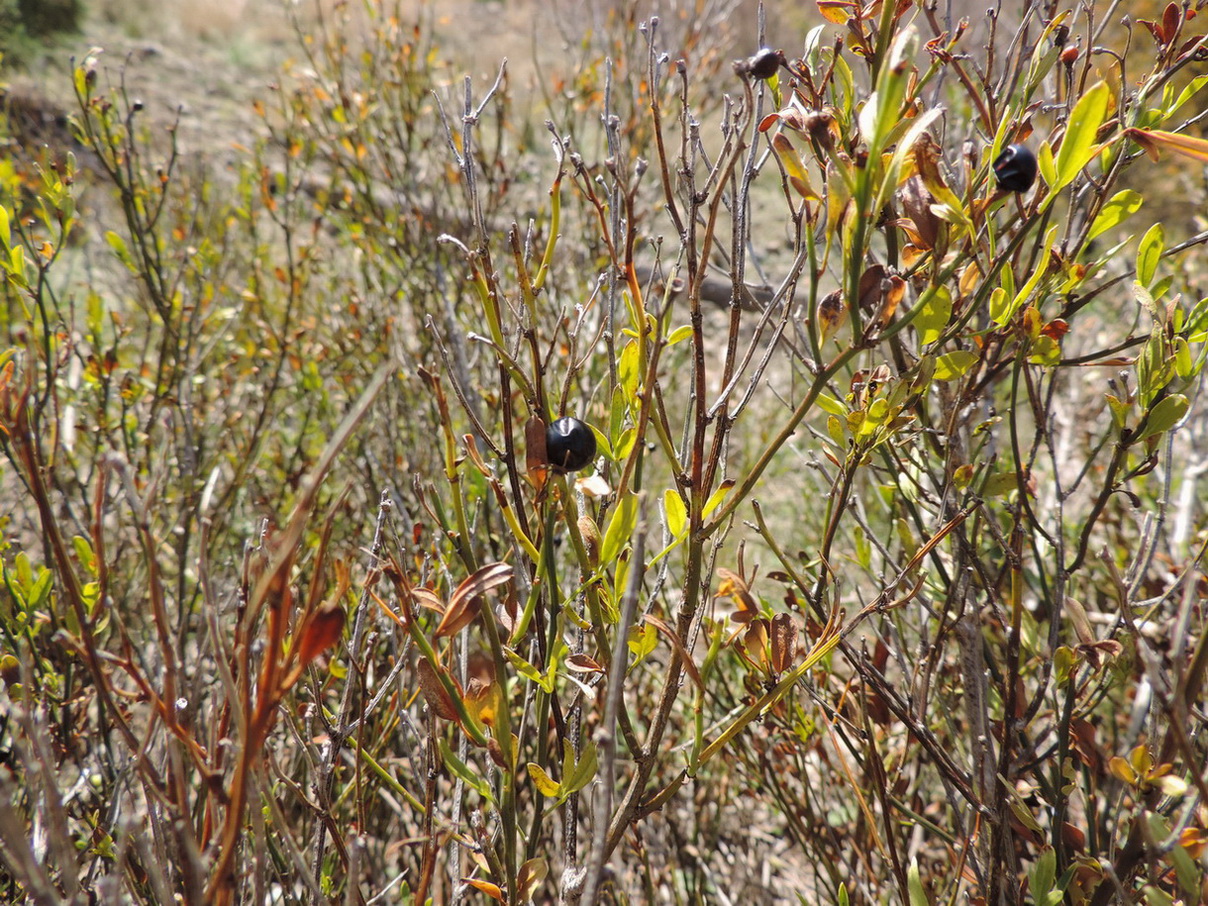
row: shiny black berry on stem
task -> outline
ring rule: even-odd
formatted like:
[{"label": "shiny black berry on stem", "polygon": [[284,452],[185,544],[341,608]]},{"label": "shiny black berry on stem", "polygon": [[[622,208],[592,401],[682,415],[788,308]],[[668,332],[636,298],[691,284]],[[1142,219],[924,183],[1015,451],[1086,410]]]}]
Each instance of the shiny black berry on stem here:
[{"label": "shiny black berry on stem", "polygon": [[1022,193],[1028,191],[1034,183],[1038,172],[1037,160],[1033,152],[1022,144],[1012,144],[1005,148],[992,165],[994,176],[999,188],[1005,191]]},{"label": "shiny black berry on stem", "polygon": [[740,74],[748,74],[754,78],[764,80],[769,79],[776,74],[781,66],[785,64],[785,56],[782,50],[775,50],[764,47],[745,60],[735,61],[734,68]]},{"label": "shiny black berry on stem", "polygon": [[595,458],[597,446],[595,435],[589,425],[578,418],[570,417],[561,417],[548,426],[546,434],[546,447],[548,460],[555,469],[565,472],[577,472],[589,466]]}]

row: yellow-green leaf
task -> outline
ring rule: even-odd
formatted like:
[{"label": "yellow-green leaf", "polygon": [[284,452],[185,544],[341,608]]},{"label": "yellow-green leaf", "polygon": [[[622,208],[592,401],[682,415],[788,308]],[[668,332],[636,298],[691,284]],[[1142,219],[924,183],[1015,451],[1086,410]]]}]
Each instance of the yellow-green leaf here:
[{"label": "yellow-green leaf", "polygon": [[950,319],[952,311],[952,302],[951,293],[944,287],[936,287],[923,304],[914,324],[919,334],[919,343],[925,345],[935,342],[942,334]]},{"label": "yellow-green leaf", "polygon": [[1106,117],[1110,98],[1110,88],[1102,79],[1089,88],[1076,104],[1068,119],[1065,132],[1056,160],[1058,186],[1054,190],[1070,183],[1098,152],[1095,142],[1096,136]]},{"label": "yellow-green leaf", "polygon": [[554,781],[540,766],[533,762],[529,762],[526,767],[528,773],[538,790],[545,796],[552,798],[557,797],[559,792],[559,784]]},{"label": "yellow-green leaf", "polygon": [[1143,202],[1143,197],[1137,192],[1130,190],[1123,190],[1115,195],[1103,205],[1088,234],[1088,240],[1093,239],[1105,232],[1115,228],[1140,208]]},{"label": "yellow-green leaf", "polygon": [[934,378],[938,380],[951,380],[961,376],[967,372],[977,360],[977,355],[971,351],[965,350],[959,350],[942,355],[937,358]]},{"label": "yellow-green leaf", "polygon": [[679,538],[686,531],[688,514],[683,499],[675,489],[667,489],[664,493],[664,506],[667,522],[667,527],[673,538]]}]

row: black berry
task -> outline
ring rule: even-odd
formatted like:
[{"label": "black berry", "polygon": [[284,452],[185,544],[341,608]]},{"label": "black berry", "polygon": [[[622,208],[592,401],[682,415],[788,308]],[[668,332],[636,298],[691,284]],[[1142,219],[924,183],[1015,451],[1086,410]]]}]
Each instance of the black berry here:
[{"label": "black berry", "polygon": [[1034,153],[1022,144],[1013,144],[1006,147],[993,163],[992,167],[998,187],[1005,191],[1022,193],[1028,191],[1034,183],[1038,172],[1038,165]]},{"label": "black berry", "polygon": [[735,69],[740,73],[746,73],[757,79],[769,79],[777,73],[781,65],[785,64],[785,56],[782,50],[775,50],[768,48],[763,48],[744,61],[735,62]]},{"label": "black berry", "polygon": [[578,472],[591,464],[595,457],[597,447],[595,435],[590,426],[581,420],[573,417],[562,417],[553,422],[547,429],[546,436],[547,457],[552,467],[560,471],[567,472]]}]

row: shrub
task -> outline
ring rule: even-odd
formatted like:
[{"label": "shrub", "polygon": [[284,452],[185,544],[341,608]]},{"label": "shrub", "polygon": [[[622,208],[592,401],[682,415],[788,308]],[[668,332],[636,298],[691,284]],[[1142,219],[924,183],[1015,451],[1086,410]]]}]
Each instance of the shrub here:
[{"label": "shrub", "polygon": [[489,87],[456,78],[426,28],[372,3],[360,19],[341,7],[301,41],[308,68],[260,106],[266,133],[228,192],[139,127],[144,112],[87,60],[75,73],[79,131],[119,204],[105,241],[124,276],[114,289],[58,281],[77,222],[74,161],[41,171],[40,206],[17,216],[18,176],[9,172],[1,232],[9,342],[0,385],[5,497],[29,501],[5,526],[2,645],[13,778],[2,783],[5,895],[37,901],[92,892],[144,902],[454,901],[710,901],[1078,903],[1198,901],[1205,887],[1204,631],[1203,382],[1208,316],[1196,254],[1208,234],[1146,219],[1155,166],[1208,160],[1192,109],[1208,76],[1187,77],[1204,44],[1175,3],[1118,51],[1093,16],[1027,8],[1017,24],[990,17],[984,39],[909,3],[826,3],[798,52],[757,52],[726,70],[708,63],[712,6],[695,19],[624,18],[574,65],[587,102],[550,91],[544,151],[502,67]]},{"label": "shrub", "polygon": [[0,52],[10,63],[25,63],[35,53],[38,44],[57,33],[78,31],[83,10],[80,0],[0,0]]}]

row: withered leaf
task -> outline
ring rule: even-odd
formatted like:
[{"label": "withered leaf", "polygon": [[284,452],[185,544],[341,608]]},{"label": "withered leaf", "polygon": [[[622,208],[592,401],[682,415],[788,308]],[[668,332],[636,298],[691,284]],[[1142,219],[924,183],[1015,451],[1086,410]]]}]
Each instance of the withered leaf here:
[{"label": "withered leaf", "polygon": [[[428,706],[436,716],[446,720],[457,720],[458,716],[456,707],[437,673],[437,669],[432,666],[427,659],[421,659],[417,665],[418,679],[421,691]],[[439,668],[443,674],[445,669]]]},{"label": "withered leaf", "polygon": [[750,622],[743,636],[743,646],[748,657],[757,666],[762,669],[767,669],[769,662],[767,647],[768,639],[767,619],[758,619]]},{"label": "withered leaf", "polygon": [[299,665],[304,666],[310,663],[326,650],[336,644],[341,635],[346,619],[345,612],[336,599],[316,609],[303,630],[298,643],[298,651]]},{"label": "withered leaf", "polygon": [[879,326],[883,328],[889,324],[893,316],[905,295],[906,283],[902,277],[895,275],[888,277],[886,282],[888,286],[883,298],[877,320]]},{"label": "withered leaf", "polygon": [[651,614],[643,616],[644,621],[653,626],[668,640],[679,655],[686,671],[700,690],[704,692],[704,685],[698,669],[678,635],[666,622]]},{"label": "withered leaf", "polygon": [[566,664],[568,669],[574,672],[589,673],[601,673],[605,670],[596,660],[585,654],[573,654],[566,659]]},{"label": "withered leaf", "polygon": [[443,619],[436,631],[437,638],[455,635],[477,617],[482,608],[482,595],[491,590],[510,581],[514,572],[511,566],[502,562],[496,562],[482,567],[462,582],[453,593]]},{"label": "withered leaf", "polygon": [[717,573],[721,580],[716,594],[720,597],[730,597],[738,609],[731,614],[731,621],[737,623],[746,623],[759,614],[759,609],[756,601],[749,591],[746,581],[738,574],[724,567],[718,567]]},{"label": "withered leaf", "polygon": [[791,615],[787,613],[779,613],[772,619],[771,630],[771,658],[773,671],[778,674],[787,671],[793,664],[797,648],[798,628]]},{"label": "withered leaf", "polygon": [[887,270],[884,265],[876,264],[867,268],[860,277],[858,288],[858,298],[860,310],[870,312],[879,309],[884,289],[883,285],[888,274]]},{"label": "withered leaf", "polygon": [[544,880],[548,873],[548,864],[545,858],[539,856],[528,860],[520,868],[516,878],[517,896],[518,902],[527,902],[532,899],[537,889]]},{"label": "withered leaf", "polygon": [[826,342],[836,334],[847,311],[847,306],[843,303],[841,291],[835,290],[823,297],[819,302],[817,309],[817,319],[822,342]]},{"label": "withered leaf", "polygon": [[543,419],[535,415],[528,419],[525,430],[526,446],[526,471],[531,482],[539,488],[544,485],[548,471],[548,456],[546,448],[546,426]]}]

